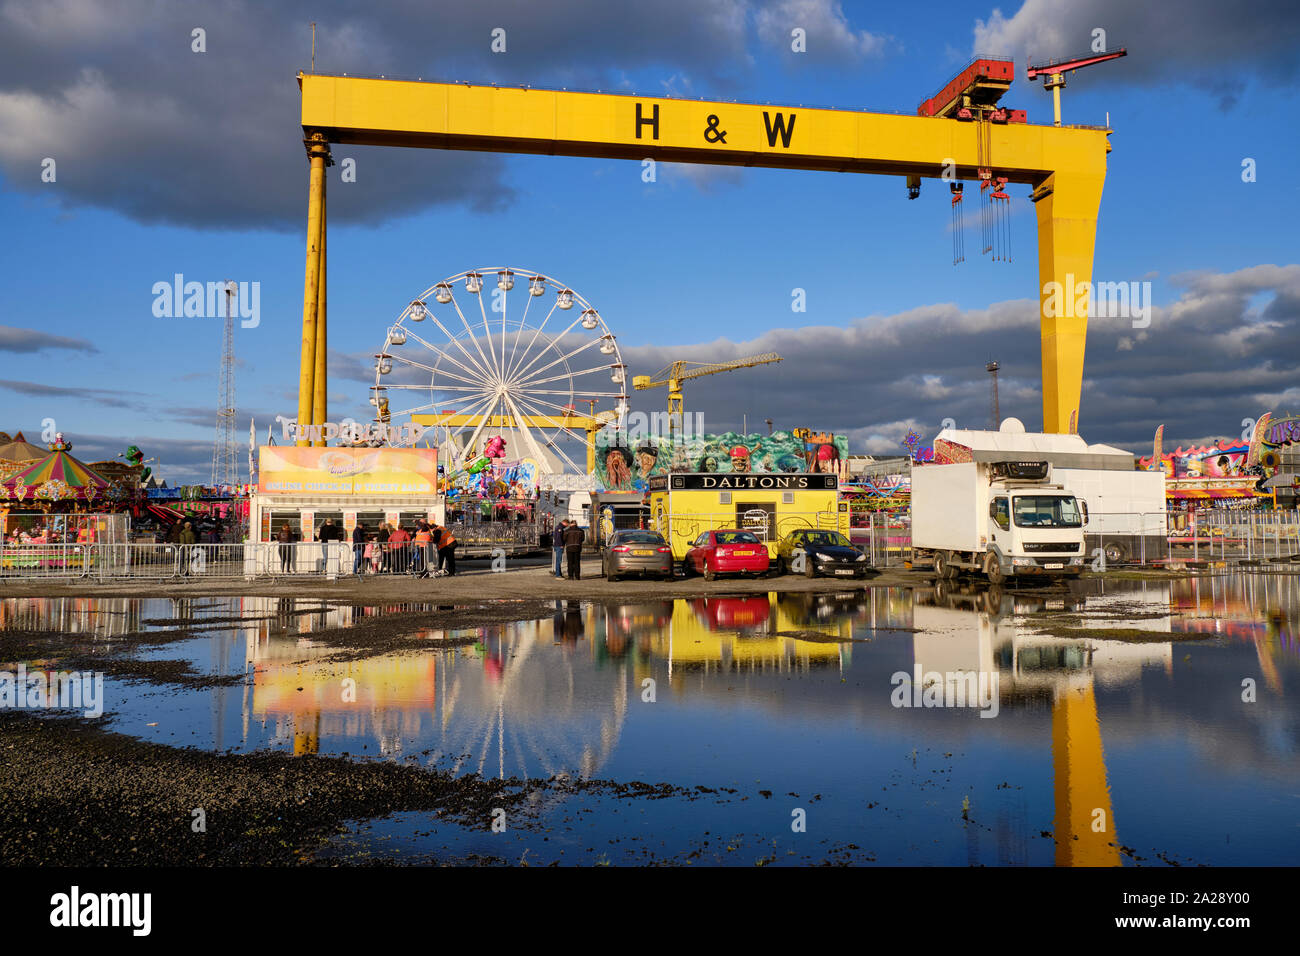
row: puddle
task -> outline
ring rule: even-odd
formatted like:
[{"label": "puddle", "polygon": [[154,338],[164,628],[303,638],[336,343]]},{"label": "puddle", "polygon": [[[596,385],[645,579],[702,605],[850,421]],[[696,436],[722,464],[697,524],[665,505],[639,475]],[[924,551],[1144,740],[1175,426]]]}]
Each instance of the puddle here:
[{"label": "puddle", "polygon": [[[879,588],[828,594],[762,594],[611,606],[560,601],[545,619],[415,632],[429,646],[340,660],[340,647],[312,638],[371,616],[438,609],[437,604],[360,608],[326,602],[275,598],[0,600],[0,629],[53,630],[105,641],[136,632],[176,632],[177,640],[131,648],[133,659],[185,659],[198,673],[236,677],[227,685],[193,689],[108,677],[104,688],[110,728],[149,741],[241,753],[265,749],[410,762],[459,774],[563,781],[500,832],[445,825],[423,813],[357,822],[323,854],[340,860],[482,858],[515,863],[805,863],[1121,865],[1144,864],[1291,865],[1300,853],[1300,711],[1293,691],[1300,676],[1300,587],[1295,576],[1239,574],[1163,582],[1085,582],[1070,591]],[[634,782],[671,785],[672,790],[637,795]],[[1243,701],[1243,681],[1253,681],[1254,702]]]}]

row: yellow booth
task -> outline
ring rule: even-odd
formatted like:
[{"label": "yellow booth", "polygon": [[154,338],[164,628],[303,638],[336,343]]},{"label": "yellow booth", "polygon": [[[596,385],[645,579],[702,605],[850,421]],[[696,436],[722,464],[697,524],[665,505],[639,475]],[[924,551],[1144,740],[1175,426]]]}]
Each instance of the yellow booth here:
[{"label": "yellow booth", "polygon": [[838,478],[835,474],[807,473],[673,473],[650,477],[647,494],[650,507],[650,527],[662,534],[671,546],[674,559],[681,560],[701,533],[714,529],[733,528],[749,530],[766,543],[770,557],[775,557],[778,541],[792,531],[807,528],[834,530],[849,535],[848,503],[839,501]]}]

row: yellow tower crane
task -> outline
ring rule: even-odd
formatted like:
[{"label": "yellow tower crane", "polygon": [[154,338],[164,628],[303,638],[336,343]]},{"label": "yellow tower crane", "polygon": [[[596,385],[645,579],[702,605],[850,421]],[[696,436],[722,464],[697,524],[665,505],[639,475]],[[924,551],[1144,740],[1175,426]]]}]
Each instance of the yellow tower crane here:
[{"label": "yellow tower crane", "polygon": [[681,387],[683,381],[704,376],[737,369],[753,367],[782,361],[783,357],[776,353],[768,352],[718,363],[701,363],[679,360],[673,362],[652,376],[633,376],[634,389],[643,390],[664,386],[668,386],[668,406],[670,429],[675,432],[683,414],[683,395]]}]

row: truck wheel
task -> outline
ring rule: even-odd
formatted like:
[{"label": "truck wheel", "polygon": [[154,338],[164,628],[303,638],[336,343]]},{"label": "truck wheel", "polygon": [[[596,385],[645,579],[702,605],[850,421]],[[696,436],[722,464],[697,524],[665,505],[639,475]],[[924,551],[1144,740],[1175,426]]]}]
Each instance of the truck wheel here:
[{"label": "truck wheel", "polygon": [[1107,565],[1125,563],[1129,558],[1129,549],[1123,542],[1117,541],[1105,543],[1104,550]]},{"label": "truck wheel", "polygon": [[996,555],[991,552],[986,553],[984,565],[984,572],[990,584],[999,585],[1005,582],[1006,576]]},{"label": "truck wheel", "polygon": [[960,569],[952,564],[953,553],[948,551],[938,551],[935,553],[934,564],[936,573],[941,579],[952,580],[958,576]]}]

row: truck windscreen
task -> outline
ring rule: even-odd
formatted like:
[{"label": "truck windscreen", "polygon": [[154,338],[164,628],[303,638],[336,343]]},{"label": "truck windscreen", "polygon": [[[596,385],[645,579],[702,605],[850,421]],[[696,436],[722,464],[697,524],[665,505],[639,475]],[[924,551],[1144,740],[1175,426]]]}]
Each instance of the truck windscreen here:
[{"label": "truck windscreen", "polygon": [[1043,495],[1026,495],[1013,497],[1013,512],[1015,524],[1019,527],[1080,527],[1082,523],[1077,501],[1073,496]]}]

